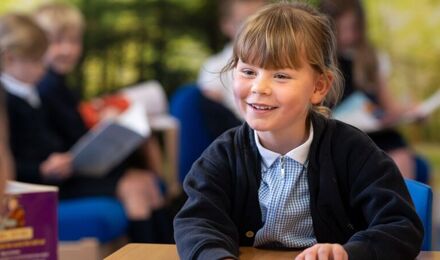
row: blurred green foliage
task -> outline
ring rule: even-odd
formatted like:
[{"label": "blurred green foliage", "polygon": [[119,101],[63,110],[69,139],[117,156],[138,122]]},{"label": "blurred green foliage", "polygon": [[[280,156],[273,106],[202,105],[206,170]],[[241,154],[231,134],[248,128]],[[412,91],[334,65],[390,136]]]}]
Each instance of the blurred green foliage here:
[{"label": "blurred green foliage", "polygon": [[85,51],[82,69],[77,74],[78,85],[84,86],[84,96],[89,97],[143,81],[151,79],[155,79],[162,83],[169,94],[182,83],[194,81],[198,69],[210,52],[219,50],[225,41],[217,27],[216,1],[207,1],[197,0],[189,1],[167,0],[96,0],[92,1],[84,0],[76,0],[87,20],[87,30],[85,36]]},{"label": "blurred green foliage", "polygon": [[[217,6],[220,0],[70,0],[69,2],[78,6],[83,12],[87,21],[87,28],[84,39],[85,51],[80,65],[70,79],[86,99],[110,91],[151,79],[156,79],[163,85],[169,96],[180,85],[196,80],[198,70],[205,58],[221,49],[226,41],[218,27]],[[396,97],[403,102],[423,99],[439,88],[440,76],[437,72],[440,68],[440,28],[440,2],[432,0],[419,0],[416,5],[413,0],[364,0],[368,16],[369,34],[372,40],[379,49],[389,55],[392,67],[390,78],[390,85]],[[403,129],[413,139],[434,140],[440,142],[440,112],[436,112],[424,127],[410,126]],[[15,11],[29,11],[39,4],[49,0],[0,0],[0,12]],[[308,0],[309,3],[315,4],[320,0]]]},{"label": "blurred green foliage", "polygon": [[[389,83],[395,96],[402,102],[415,102],[423,99],[440,89],[440,48],[440,22],[440,1],[430,0],[420,0],[416,2],[412,0],[364,0],[368,16],[369,26],[369,33],[373,41],[380,50],[386,52],[390,57],[392,69]],[[440,110],[437,110],[423,126],[411,125],[404,127],[404,131],[412,140],[427,140],[440,142]]]}]

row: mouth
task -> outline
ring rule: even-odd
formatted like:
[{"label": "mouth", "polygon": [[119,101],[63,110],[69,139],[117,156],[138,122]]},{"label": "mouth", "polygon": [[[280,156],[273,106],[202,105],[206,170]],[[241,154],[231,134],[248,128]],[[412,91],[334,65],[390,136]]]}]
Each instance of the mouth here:
[{"label": "mouth", "polygon": [[249,103],[247,104],[255,110],[262,111],[268,111],[276,109],[278,107],[272,106],[268,106],[268,105],[252,103]]}]

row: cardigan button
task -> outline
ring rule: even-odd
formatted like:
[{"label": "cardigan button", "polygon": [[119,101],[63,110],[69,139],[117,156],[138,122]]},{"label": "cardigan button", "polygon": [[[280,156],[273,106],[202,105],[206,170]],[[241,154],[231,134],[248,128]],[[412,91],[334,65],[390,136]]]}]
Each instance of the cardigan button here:
[{"label": "cardigan button", "polygon": [[247,231],[245,235],[246,235],[247,238],[251,238],[254,237],[254,232],[252,231]]}]

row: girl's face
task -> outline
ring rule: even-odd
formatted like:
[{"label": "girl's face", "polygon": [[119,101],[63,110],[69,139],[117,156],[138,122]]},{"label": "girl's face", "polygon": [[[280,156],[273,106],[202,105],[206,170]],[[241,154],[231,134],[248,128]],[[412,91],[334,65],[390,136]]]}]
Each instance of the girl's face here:
[{"label": "girl's face", "polygon": [[304,62],[300,69],[282,69],[270,70],[247,64],[239,60],[234,72],[234,92],[237,104],[245,120],[251,127],[257,131],[269,131],[275,134],[277,133],[282,135],[292,133],[297,130],[304,131],[306,119],[311,105],[320,103],[326,95],[328,88],[325,79],[314,71],[310,65]]},{"label": "girl's face", "polygon": [[336,25],[338,50],[342,52],[350,51],[352,49],[356,47],[359,42],[360,38],[360,33],[359,22],[354,11],[344,12],[339,18],[337,18],[335,23]]},{"label": "girl's face", "polygon": [[45,63],[57,72],[64,75],[72,71],[78,62],[80,57],[82,53],[82,32],[78,29],[72,29],[63,32],[58,35],[54,35],[50,36],[50,42],[49,47],[45,55]]},{"label": "girl's face", "polygon": [[16,55],[10,54],[12,55],[8,55],[7,62],[4,67],[4,71],[6,72],[15,78],[27,84],[34,85],[41,79],[45,72],[45,70],[42,59],[24,58]]}]

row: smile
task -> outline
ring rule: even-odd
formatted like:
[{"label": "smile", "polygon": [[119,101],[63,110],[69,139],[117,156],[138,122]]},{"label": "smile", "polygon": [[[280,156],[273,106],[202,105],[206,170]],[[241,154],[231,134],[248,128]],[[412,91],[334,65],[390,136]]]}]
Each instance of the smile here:
[{"label": "smile", "polygon": [[276,107],[271,106],[256,104],[247,104],[250,106],[254,109],[259,110],[272,110],[278,108]]}]

